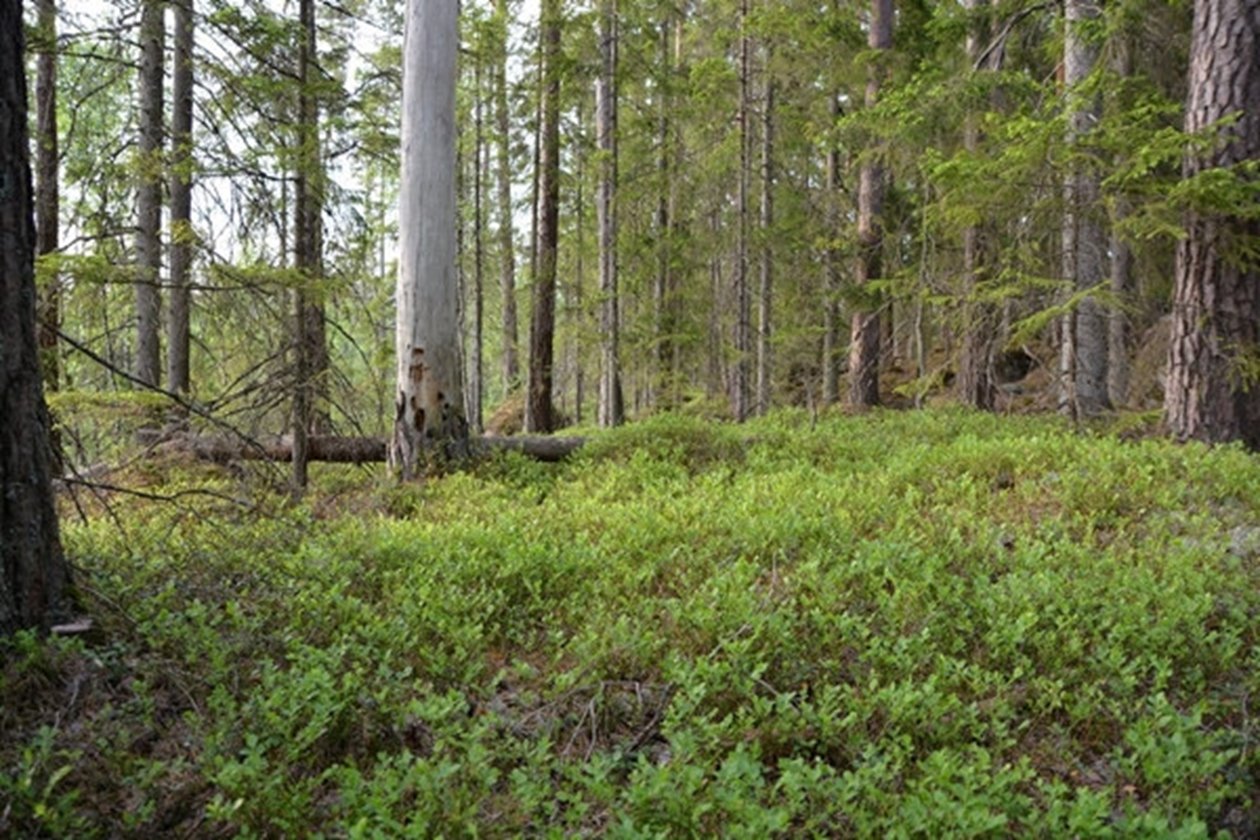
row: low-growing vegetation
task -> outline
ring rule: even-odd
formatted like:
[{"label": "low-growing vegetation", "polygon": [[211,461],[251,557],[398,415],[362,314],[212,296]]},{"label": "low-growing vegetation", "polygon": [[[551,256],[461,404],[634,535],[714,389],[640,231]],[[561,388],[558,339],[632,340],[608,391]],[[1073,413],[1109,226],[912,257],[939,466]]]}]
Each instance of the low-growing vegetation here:
[{"label": "low-growing vegetation", "polygon": [[1260,769],[1252,694],[1260,692],[1260,463],[1243,451],[1076,432],[1054,418],[1003,418],[957,411],[822,417],[787,411],[738,427],[668,416],[597,435],[567,463],[545,466],[508,453],[465,472],[397,488],[365,468],[320,466],[306,507],[286,509],[238,473],[188,464],[145,473],[152,497],[88,496],[62,527],[93,634],[45,641],[23,634],[3,642],[0,685],[0,833],[9,836],[610,836],[1164,837],[1255,836]]}]

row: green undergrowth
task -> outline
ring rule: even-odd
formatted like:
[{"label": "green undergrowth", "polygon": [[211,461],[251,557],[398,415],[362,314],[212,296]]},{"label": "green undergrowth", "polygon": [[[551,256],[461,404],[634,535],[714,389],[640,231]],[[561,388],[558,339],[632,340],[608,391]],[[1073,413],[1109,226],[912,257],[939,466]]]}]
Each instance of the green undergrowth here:
[{"label": "green undergrowth", "polygon": [[7,642],[0,677],[0,827],[25,835],[428,837],[605,834],[612,836],[1147,837],[1253,836],[1260,775],[1253,697],[1260,693],[1260,462],[1241,451],[1074,432],[1058,421],[945,411],[821,417],[786,411],[740,427],[667,416],[595,436],[569,463],[548,466],[509,454],[456,474],[400,488],[358,468],[317,468],[308,506],[265,515],[223,501],[240,490],[225,476],[213,496],[177,495],[177,503],[120,497],[84,522],[69,519],[62,534],[98,629],[88,640]]}]

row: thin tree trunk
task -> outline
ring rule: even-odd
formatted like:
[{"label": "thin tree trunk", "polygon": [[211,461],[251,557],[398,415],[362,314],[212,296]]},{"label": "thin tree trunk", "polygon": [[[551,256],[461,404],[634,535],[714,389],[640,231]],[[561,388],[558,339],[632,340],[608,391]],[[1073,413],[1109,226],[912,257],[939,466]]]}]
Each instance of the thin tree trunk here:
[{"label": "thin tree trunk", "polygon": [[598,421],[601,427],[613,427],[623,422],[624,408],[619,366],[619,309],[616,247],[617,229],[616,194],[617,168],[617,12],[616,0],[606,0],[602,11],[600,32],[602,67],[596,86],[596,131],[601,164],[597,198],[597,221],[599,232],[600,286],[601,296],[600,309],[601,357]]},{"label": "thin tree trunk", "polygon": [[65,616],[70,571],[62,552],[51,482],[53,459],[50,443],[50,420],[41,389],[41,372],[37,340],[34,272],[35,232],[28,132],[24,29],[20,0],[0,0],[0,237],[6,244],[0,251],[0,417],[5,418],[0,435],[0,603],[0,635],[31,627],[47,628]]},{"label": "thin tree trunk", "polygon": [[[855,284],[859,289],[882,276],[882,220],[884,189],[884,173],[881,165],[874,157],[864,162],[859,174],[858,223],[857,229],[859,253],[855,268]],[[857,307],[852,316],[849,365],[849,402],[856,406],[871,406],[879,404],[880,316],[878,307],[868,299]],[[868,44],[872,50],[891,50],[893,19],[892,0],[872,0]],[[867,107],[875,105],[879,97],[883,72],[877,62],[868,69],[865,99]]]},{"label": "thin tree trunk", "polygon": [[458,320],[458,283],[456,273],[456,164],[455,88],[458,42],[457,5],[443,0],[407,0],[403,60],[402,172],[399,211],[399,272],[397,288],[396,333],[397,392],[395,420],[389,454],[390,466],[404,481],[418,476],[430,460],[461,459],[469,453],[468,425],[465,419]]},{"label": "thin tree trunk", "polygon": [[[959,362],[958,379],[959,394],[963,403],[982,410],[993,410],[995,391],[992,375],[994,328],[992,307],[979,300],[982,288],[989,275],[987,245],[988,233],[978,223],[965,228],[963,235],[963,332]],[[988,26],[978,18],[979,11],[987,7],[990,0],[965,0],[964,6],[973,17],[966,39],[966,56],[973,73],[979,71],[977,64],[988,37]],[[964,133],[964,147],[973,155],[978,153],[981,137],[977,116],[969,113],[965,118]]]},{"label": "thin tree trunk", "polygon": [[[38,48],[36,92],[36,254],[41,257],[54,254],[59,250],[59,157],[56,86],[57,72],[57,19],[56,0],[38,0]],[[44,385],[49,392],[59,390],[60,370],[57,335],[60,328],[60,276],[54,276],[40,292],[38,303],[38,341]]]},{"label": "thin tree trunk", "polygon": [[139,182],[137,198],[137,237],[136,241],[137,275],[135,298],[137,333],[134,375],[140,382],[154,386],[160,385],[160,304],[162,169],[164,98],[164,82],[165,0],[143,0],[140,25],[140,91]]},{"label": "thin tree trunk", "polygon": [[190,389],[190,275],[192,257],[191,197],[193,173],[193,90],[194,0],[175,0],[175,17],[172,106],[172,162],[170,176],[170,303],[168,327],[168,387],[172,392],[187,395]]},{"label": "thin tree trunk", "polygon": [[767,46],[765,54],[766,58],[762,123],[762,181],[760,215],[761,250],[758,319],[756,387],[756,413],[764,416],[770,409],[772,382],[772,314],[773,248],[772,244],[774,171],[773,164],[773,127],[774,85],[770,75],[770,50]]},{"label": "thin tree trunk", "polygon": [[[575,157],[575,219],[577,232],[574,259],[574,279],[572,288],[571,323],[573,338],[574,395],[574,424],[582,425],[585,384],[583,361],[583,326],[585,319],[583,304],[583,288],[585,281],[585,186],[587,157],[584,143],[578,147]],[[585,120],[584,99],[579,99],[576,120],[578,125],[583,125]]]},{"label": "thin tree trunk", "polygon": [[537,265],[538,273],[534,280],[530,338],[530,372],[525,411],[525,429],[529,432],[551,432],[556,426],[553,404],[553,364],[558,238],[559,184],[560,48],[561,25],[560,16],[560,0],[543,0],[541,11],[542,21],[543,79],[541,110]]},{"label": "thin tree trunk", "polygon": [[[1110,238],[1110,285],[1114,300],[1108,312],[1108,339],[1107,388],[1111,405],[1118,407],[1126,405],[1128,400],[1130,338],[1128,304],[1133,291],[1132,252],[1128,242],[1117,233],[1118,224],[1127,212],[1126,203],[1122,200],[1117,202]],[[1132,50],[1127,40],[1122,35],[1116,46],[1113,69],[1120,78],[1126,79],[1132,74]]]},{"label": "thin tree trunk", "polygon": [[672,283],[671,272],[672,256],[671,199],[673,188],[673,174],[671,170],[670,113],[674,105],[670,92],[672,87],[671,70],[671,27],[672,10],[661,20],[659,33],[661,82],[658,94],[658,117],[657,154],[658,186],[656,224],[657,250],[657,269],[653,290],[655,339],[654,346],[655,376],[652,405],[659,409],[671,408],[671,383],[672,334],[675,328],[671,313]]},{"label": "thin tree trunk", "polygon": [[313,419],[315,358],[311,347],[314,337],[309,312],[313,304],[313,284],[317,280],[319,259],[316,227],[319,208],[317,177],[314,168],[318,166],[318,111],[312,92],[312,66],[315,62],[316,40],[314,0],[299,0],[300,32],[298,56],[299,113],[298,118],[298,154],[295,177],[294,224],[294,264],[301,279],[294,292],[296,384],[293,403],[293,493],[300,496],[307,483],[308,440],[312,431]]},{"label": "thin tree trunk", "polygon": [[[1063,318],[1060,365],[1061,384],[1060,409],[1075,417],[1093,416],[1109,407],[1107,392],[1107,325],[1104,310],[1092,296],[1087,296]],[[1063,272],[1073,294],[1092,289],[1103,281],[1107,242],[1099,218],[1099,176],[1078,162],[1071,166],[1064,182],[1065,211],[1062,244]],[[1065,0],[1064,82],[1069,111],[1067,142],[1074,145],[1091,132],[1101,116],[1101,102],[1095,94],[1082,94],[1081,87],[1094,70],[1099,54],[1096,34],[1090,31],[1100,16],[1099,0]]]},{"label": "thin tree trunk", "polygon": [[[1260,386],[1257,382],[1256,360],[1260,351],[1260,272],[1254,254],[1240,253],[1240,247],[1260,237],[1260,221],[1191,209],[1185,218],[1187,235],[1178,245],[1166,398],[1167,424],[1177,438],[1213,442],[1240,441],[1253,450],[1260,449]],[[1260,159],[1260,6],[1255,0],[1195,0],[1186,124],[1188,134],[1203,132],[1229,116],[1235,120],[1219,131],[1222,141],[1201,152],[1189,152],[1182,169],[1188,179],[1210,169],[1229,168]]]},{"label": "thin tree trunk", "polygon": [[[841,165],[841,152],[837,146],[833,145],[828,149],[826,161],[826,183],[829,241],[825,254],[825,270],[826,274],[823,311],[822,390],[822,404],[827,407],[834,404],[839,400],[840,384],[841,323],[840,318],[841,258],[838,248],[834,243],[839,233],[841,218],[840,211]],[[833,125],[838,121],[842,113],[839,95],[832,95],[830,109]]]},{"label": "thin tree trunk", "polygon": [[737,119],[740,145],[738,183],[738,235],[734,277],[736,304],[736,318],[734,340],[736,358],[732,386],[732,413],[736,422],[743,422],[750,415],[751,387],[751,302],[748,284],[749,186],[750,148],[749,104],[750,98],[750,40],[748,33],[749,0],[741,0],[739,22],[741,34],[739,44],[739,98]]},{"label": "thin tree trunk", "polygon": [[470,361],[471,381],[469,387],[471,402],[469,421],[472,432],[481,433],[483,417],[483,328],[484,324],[483,305],[484,261],[483,188],[483,158],[485,151],[482,98],[482,54],[478,53],[474,58],[474,164],[473,197],[473,292],[472,300],[473,336],[472,357]]},{"label": "thin tree trunk", "polygon": [[[711,399],[726,389],[725,374],[723,368],[722,349],[724,345],[721,313],[724,285],[722,273],[721,258],[718,253],[714,253],[709,259],[709,271],[711,304],[708,308],[708,328],[706,376],[706,395]],[[711,214],[710,225],[711,233],[716,239],[721,229],[720,213],[715,210]]]},{"label": "thin tree trunk", "polygon": [[515,260],[511,187],[510,130],[506,70],[508,55],[507,33],[510,16],[507,0],[496,0],[495,14],[497,55],[494,71],[494,100],[496,127],[496,153],[498,172],[498,236],[500,267],[500,288],[502,303],[502,374],[505,394],[510,394],[519,384],[518,339],[518,324],[515,285]]}]

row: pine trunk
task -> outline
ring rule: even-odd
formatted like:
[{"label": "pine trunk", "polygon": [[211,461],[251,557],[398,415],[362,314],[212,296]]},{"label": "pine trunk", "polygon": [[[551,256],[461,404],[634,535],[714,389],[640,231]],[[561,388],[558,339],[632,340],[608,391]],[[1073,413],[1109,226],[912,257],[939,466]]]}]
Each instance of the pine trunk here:
[{"label": "pine trunk", "polygon": [[[884,174],[881,164],[874,156],[862,164],[859,175],[858,218],[857,230],[859,254],[855,268],[855,286],[859,289],[882,276],[882,216],[884,192]],[[879,310],[867,292],[866,298],[852,315],[849,362],[849,402],[856,406],[873,406],[879,404],[879,376],[881,335]],[[872,50],[885,51],[892,47],[893,8],[891,0],[872,0],[872,17],[867,42]],[[878,99],[884,72],[877,57],[869,69],[864,101],[868,107],[875,105]]]},{"label": "pine trunk", "polygon": [[560,44],[561,30],[559,0],[542,0],[543,80],[541,110],[537,237],[537,275],[534,279],[531,319],[529,373],[524,425],[527,432],[543,433],[553,431],[556,426],[553,404],[553,364],[558,243],[559,180]]},{"label": "pine trunk", "polygon": [[187,395],[190,389],[190,275],[192,257],[191,196],[193,172],[192,141],[193,95],[194,0],[175,0],[175,16],[172,106],[172,164],[170,176],[170,293],[168,331],[168,387],[172,392]]},{"label": "pine trunk", "polygon": [[34,277],[35,232],[28,136],[24,30],[20,0],[0,0],[0,181],[0,241],[7,243],[0,250],[0,418],[0,484],[5,489],[0,495],[0,635],[24,628],[46,628],[65,615],[69,570],[61,549],[51,483],[53,458],[50,443],[50,421],[41,390],[41,374],[36,333],[36,297]]},{"label": "pine trunk", "polygon": [[495,16],[498,53],[494,73],[494,97],[495,101],[498,220],[498,241],[500,265],[500,290],[502,305],[501,365],[505,396],[511,393],[519,384],[518,339],[518,325],[515,284],[515,260],[511,187],[510,132],[506,69],[508,58],[508,27],[511,17],[506,0],[497,0]]},{"label": "pine trunk", "polygon": [[744,422],[750,414],[751,390],[751,300],[747,274],[748,270],[750,134],[749,116],[750,98],[750,39],[748,34],[749,0],[741,0],[740,14],[739,71],[739,97],[737,118],[740,144],[738,182],[738,237],[734,271],[734,292],[736,300],[736,318],[734,338],[735,362],[731,387],[732,413],[737,422]]},{"label": "pine trunk", "polygon": [[140,74],[139,181],[137,197],[137,218],[135,304],[137,329],[134,377],[146,385],[157,386],[160,382],[160,302],[162,171],[164,108],[164,84],[165,0],[143,0],[140,25]]},{"label": "pine trunk", "polygon": [[597,197],[597,225],[599,230],[601,359],[598,416],[599,425],[606,428],[622,424],[624,417],[624,406],[619,367],[619,309],[616,247],[617,229],[616,196],[617,166],[617,6],[615,0],[605,0],[600,31],[602,66],[596,89],[596,130],[600,159],[600,174]]},{"label": "pine trunk", "polygon": [[474,132],[473,215],[473,284],[472,297],[473,343],[470,364],[470,406],[468,417],[471,429],[478,434],[482,428],[483,406],[483,373],[484,315],[483,311],[484,257],[485,245],[484,240],[483,203],[484,165],[486,146],[484,136],[482,96],[482,56],[478,53],[474,58]]},{"label": "pine trunk", "polygon": [[774,86],[769,74],[770,52],[768,47],[765,54],[766,58],[762,121],[760,233],[761,241],[760,280],[758,303],[757,364],[756,373],[756,413],[764,416],[769,410],[771,401],[772,353],[772,293],[774,252],[772,244],[774,171],[773,166],[773,124]]},{"label": "pine trunk", "polygon": [[[1237,252],[1240,244],[1260,238],[1260,224],[1255,220],[1220,215],[1207,210],[1190,210],[1185,221],[1187,235],[1178,246],[1166,397],[1167,422],[1175,437],[1213,442],[1241,441],[1253,450],[1260,449],[1260,393],[1256,360],[1260,351],[1260,271],[1255,257]],[[1205,152],[1187,156],[1183,174],[1191,178],[1209,169],[1233,167],[1260,159],[1260,3],[1255,0],[1195,0],[1186,130],[1191,134],[1208,130],[1225,117],[1235,120],[1220,131],[1222,141]]]},{"label": "pine trunk", "polygon": [[[840,300],[841,284],[841,256],[834,242],[828,242],[825,253],[825,281],[823,306],[822,389],[822,405],[828,406],[838,402],[840,390],[841,326]],[[841,151],[834,145],[828,149],[826,161],[826,194],[829,236],[833,241],[838,236],[841,222],[840,210],[841,192]],[[833,125],[841,117],[840,97],[832,96],[830,110]]]}]

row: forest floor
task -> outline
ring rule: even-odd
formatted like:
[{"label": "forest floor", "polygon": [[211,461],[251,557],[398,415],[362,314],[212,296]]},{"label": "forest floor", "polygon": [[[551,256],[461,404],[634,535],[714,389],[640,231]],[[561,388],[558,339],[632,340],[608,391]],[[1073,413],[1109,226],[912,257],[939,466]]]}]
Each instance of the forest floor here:
[{"label": "forest floor", "polygon": [[23,634],[0,647],[0,836],[337,837],[569,835],[1199,837],[1260,832],[1260,725],[1254,712],[1260,685],[1260,461],[1242,451],[1072,430],[1059,419],[934,411],[819,417],[788,410],[740,427],[668,416],[597,434],[568,462],[542,465],[508,452],[461,474],[395,487],[376,469],[317,465],[307,503],[290,507],[264,475],[178,462],[141,464],[110,483],[145,490],[149,498],[114,491],[67,505],[63,537],[94,632],[45,642]]}]

